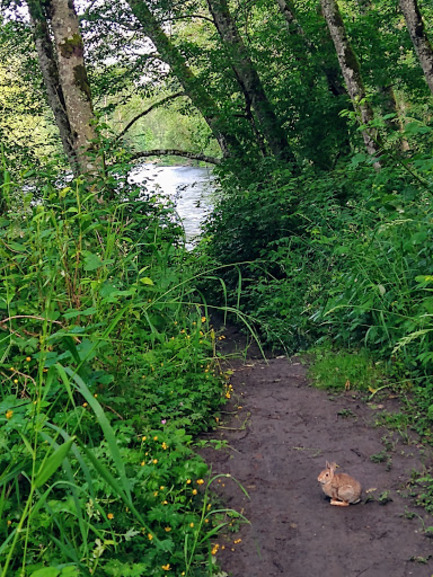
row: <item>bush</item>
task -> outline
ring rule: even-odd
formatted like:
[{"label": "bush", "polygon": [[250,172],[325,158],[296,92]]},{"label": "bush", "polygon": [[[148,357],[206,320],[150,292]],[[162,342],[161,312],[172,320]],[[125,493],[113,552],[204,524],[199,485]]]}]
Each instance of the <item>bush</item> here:
[{"label": "bush", "polygon": [[[296,178],[278,169],[266,179],[266,185],[251,185],[248,189],[226,193],[207,227],[208,237],[201,248],[214,265],[224,265],[223,274],[230,291],[223,295],[231,304],[239,301],[243,311],[255,319],[263,337],[269,344],[293,352],[329,338],[335,346],[351,350],[366,346],[374,359],[383,361],[401,378],[411,378],[421,383],[432,373],[432,299],[431,294],[433,262],[431,192],[425,184],[431,179],[431,162],[423,157],[421,177],[408,170],[391,166],[377,171],[358,160],[331,173],[314,173],[309,169]],[[241,245],[246,245],[245,251],[237,250]]]},{"label": "bush", "polygon": [[59,189],[46,183],[38,201],[28,197],[0,217],[0,265],[2,281],[0,288],[0,373],[3,387],[0,399],[0,511],[0,566],[2,575],[56,576],[101,575],[201,575],[210,559],[209,542],[215,515],[209,494],[207,466],[193,451],[193,435],[211,426],[228,391],[214,354],[215,339],[188,268],[177,225],[173,222],[171,209],[150,198],[139,201],[118,181],[122,197],[116,203],[100,202],[107,190],[91,194],[81,182]]}]

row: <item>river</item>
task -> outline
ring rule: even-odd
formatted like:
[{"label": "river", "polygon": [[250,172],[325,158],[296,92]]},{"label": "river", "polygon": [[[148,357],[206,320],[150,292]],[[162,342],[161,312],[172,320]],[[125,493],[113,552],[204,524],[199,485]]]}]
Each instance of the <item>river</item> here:
[{"label": "river", "polygon": [[178,215],[183,225],[185,232],[187,248],[192,248],[195,239],[201,232],[201,225],[205,217],[211,211],[212,205],[213,182],[212,169],[208,168],[183,166],[162,167],[149,163],[135,169],[131,174],[131,181],[145,185],[148,192],[157,192],[165,195],[173,201]]}]

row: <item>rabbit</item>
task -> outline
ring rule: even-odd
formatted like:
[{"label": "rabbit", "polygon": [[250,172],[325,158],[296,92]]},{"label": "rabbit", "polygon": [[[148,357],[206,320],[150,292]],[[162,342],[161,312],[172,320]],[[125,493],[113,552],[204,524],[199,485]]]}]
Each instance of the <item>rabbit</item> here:
[{"label": "rabbit", "polygon": [[326,467],[318,476],[318,480],[325,494],[331,498],[330,505],[347,506],[350,504],[355,504],[361,501],[362,488],[360,483],[352,477],[344,473],[335,473],[336,463],[329,463],[327,460]]}]

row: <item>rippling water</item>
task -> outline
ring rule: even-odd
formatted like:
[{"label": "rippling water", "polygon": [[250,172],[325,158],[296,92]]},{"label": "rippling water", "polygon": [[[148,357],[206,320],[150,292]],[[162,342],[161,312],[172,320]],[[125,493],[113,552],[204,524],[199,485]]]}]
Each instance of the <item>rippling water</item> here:
[{"label": "rippling water", "polygon": [[188,247],[192,246],[194,237],[201,233],[201,224],[212,207],[213,179],[211,169],[199,167],[161,167],[151,164],[147,164],[131,172],[131,180],[137,183],[144,183],[148,190],[163,193],[173,200],[178,214],[183,224]]}]

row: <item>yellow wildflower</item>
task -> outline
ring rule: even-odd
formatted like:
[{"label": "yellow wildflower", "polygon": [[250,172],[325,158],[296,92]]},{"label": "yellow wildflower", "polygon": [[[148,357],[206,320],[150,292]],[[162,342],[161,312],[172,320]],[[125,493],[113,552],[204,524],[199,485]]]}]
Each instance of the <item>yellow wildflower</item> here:
[{"label": "yellow wildflower", "polygon": [[111,520],[114,518],[114,514],[112,513],[108,513],[107,516],[108,519]]},{"label": "yellow wildflower", "polygon": [[204,480],[203,479],[199,479],[195,482],[199,485],[203,485],[204,484]]},{"label": "yellow wildflower", "polygon": [[162,565],[161,568],[166,571],[169,571],[170,569],[170,564],[165,564],[167,565]]},{"label": "yellow wildflower", "polygon": [[10,419],[13,415],[13,411],[12,410],[8,410],[6,413],[6,419]]}]

